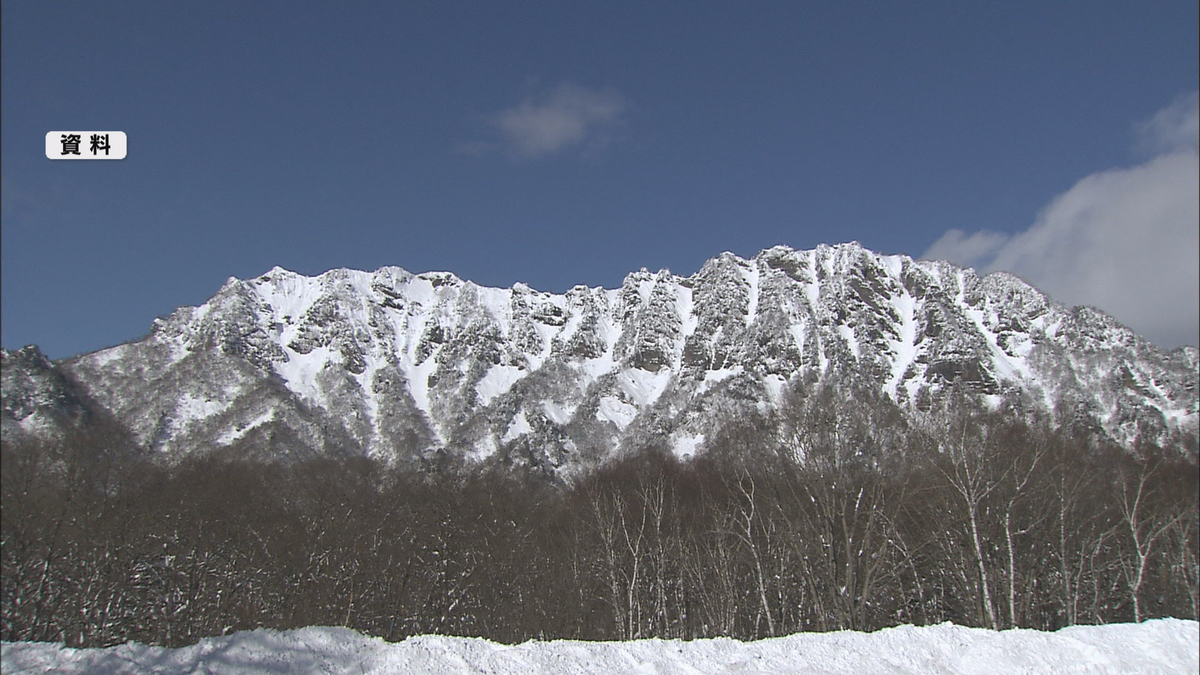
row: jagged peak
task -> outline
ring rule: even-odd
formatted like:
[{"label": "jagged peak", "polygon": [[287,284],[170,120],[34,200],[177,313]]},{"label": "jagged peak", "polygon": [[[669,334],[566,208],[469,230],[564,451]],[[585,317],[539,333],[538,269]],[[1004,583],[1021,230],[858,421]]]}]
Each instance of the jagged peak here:
[{"label": "jagged peak", "polygon": [[873,252],[866,248],[859,242],[856,240],[850,240],[852,241],[842,242],[832,245],[833,250],[860,251],[865,251],[873,253]]},{"label": "jagged peak", "polygon": [[415,275],[416,278],[430,282],[435,288],[440,286],[447,285],[455,286],[471,282],[464,282],[464,280],[453,273],[442,271],[428,271]]},{"label": "jagged peak", "polygon": [[785,255],[797,252],[790,246],[780,244],[761,250],[754,258],[760,258],[778,255]]},{"label": "jagged peak", "polygon": [[395,266],[383,266],[374,271],[374,275],[383,277],[402,278],[412,278],[414,275],[403,267]]},{"label": "jagged peak", "polygon": [[628,287],[644,281],[649,281],[654,278],[654,274],[649,271],[646,267],[642,267],[640,270],[628,273],[623,280],[622,284],[622,288]]},{"label": "jagged peak", "polygon": [[317,276],[316,278],[325,281],[339,281],[350,280],[368,275],[365,271],[346,268],[333,268]]},{"label": "jagged peak", "polygon": [[269,281],[278,277],[289,277],[302,276],[297,273],[277,265],[258,277],[260,280]]},{"label": "jagged peak", "polygon": [[34,344],[30,344],[15,350],[0,349],[0,359],[17,363],[22,362],[35,363],[49,365],[49,359],[43,354],[38,346]]},{"label": "jagged peak", "polygon": [[1173,359],[1179,360],[1185,363],[1189,369],[1196,370],[1200,363],[1200,349],[1191,345],[1184,345],[1174,349],[1169,352],[1168,356]]}]

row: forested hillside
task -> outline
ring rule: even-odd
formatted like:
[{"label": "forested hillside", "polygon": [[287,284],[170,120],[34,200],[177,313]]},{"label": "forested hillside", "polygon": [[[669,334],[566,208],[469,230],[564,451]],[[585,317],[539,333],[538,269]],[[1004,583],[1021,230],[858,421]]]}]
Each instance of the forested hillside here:
[{"label": "forested hillside", "polygon": [[63,641],[72,646],[105,646],[130,640],[175,646],[241,629],[341,625],[390,640],[427,633],[486,637],[509,643],[535,638],[621,639],[726,636],[742,638],[949,621],[969,626],[1042,628],[1166,617],[1198,617],[1198,476],[1194,455],[1175,447],[1085,445],[1076,435],[972,405],[968,396],[949,397],[915,423],[882,400],[849,400],[826,389],[785,401],[769,426],[753,418],[734,424],[703,453],[682,461],[667,448],[645,446],[568,483],[504,462],[465,464],[446,454],[413,470],[357,458],[266,463],[199,455],[171,469],[134,450],[125,436],[97,432],[56,442],[5,443],[3,450],[3,640]]}]

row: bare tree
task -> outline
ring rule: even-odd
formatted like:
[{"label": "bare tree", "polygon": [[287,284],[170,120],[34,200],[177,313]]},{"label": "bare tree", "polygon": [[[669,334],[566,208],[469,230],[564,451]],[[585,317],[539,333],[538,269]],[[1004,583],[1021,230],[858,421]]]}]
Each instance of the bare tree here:
[{"label": "bare tree", "polygon": [[1141,457],[1134,460],[1132,467],[1126,465],[1121,468],[1114,483],[1120,516],[1120,525],[1128,536],[1132,547],[1132,556],[1122,556],[1122,572],[1133,609],[1134,620],[1139,623],[1143,621],[1144,614],[1140,596],[1152,555],[1161,539],[1185,517],[1183,513],[1154,504],[1155,497],[1159,496],[1160,488],[1156,480],[1164,464],[1161,459]]}]

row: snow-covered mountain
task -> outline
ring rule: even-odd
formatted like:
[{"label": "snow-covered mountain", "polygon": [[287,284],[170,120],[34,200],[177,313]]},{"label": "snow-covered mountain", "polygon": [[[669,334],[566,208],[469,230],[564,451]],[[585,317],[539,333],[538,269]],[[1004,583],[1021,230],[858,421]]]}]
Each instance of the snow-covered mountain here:
[{"label": "snow-covered mountain", "polygon": [[520,283],[509,289],[483,287],[443,272],[414,275],[394,266],[371,272],[337,269],[313,278],[276,268],[252,280],[231,279],[206,303],[157,320],[147,338],[51,364],[31,349],[4,353],[4,434],[45,433],[91,408],[120,420],[143,445],[170,458],[198,452],[368,455],[399,463],[444,454],[480,459],[495,456],[548,469],[596,461],[624,448],[656,443],[684,456],[699,451],[732,420],[755,416],[766,422],[788,394],[823,386],[870,388],[915,415],[956,381],[994,406],[1082,415],[1096,431],[1129,445],[1139,437],[1160,443],[1197,435],[1197,349],[1188,346],[1167,354],[1092,307],[1064,307],[1011,274],[981,276],[952,264],[876,254],[853,243],[806,251],[775,246],[748,260],[725,252],[688,277],[644,270],[629,274],[619,289],[576,287],[561,295],[536,291]]}]

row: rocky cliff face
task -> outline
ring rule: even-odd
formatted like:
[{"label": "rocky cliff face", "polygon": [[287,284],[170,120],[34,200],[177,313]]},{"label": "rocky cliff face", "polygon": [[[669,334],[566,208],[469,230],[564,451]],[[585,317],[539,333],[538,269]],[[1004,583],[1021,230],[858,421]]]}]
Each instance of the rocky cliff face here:
[{"label": "rocky cliff face", "polygon": [[16,351],[0,350],[0,385],[3,395],[0,405],[0,423],[5,438],[15,435],[53,435],[83,425],[93,412],[77,387],[33,345]]},{"label": "rocky cliff face", "polygon": [[496,456],[549,469],[587,465],[623,448],[655,443],[684,456],[699,451],[732,420],[757,416],[766,425],[784,397],[825,385],[880,393],[914,416],[956,384],[993,406],[1084,419],[1097,433],[1130,445],[1139,439],[1162,443],[1197,435],[1197,349],[1188,347],[1166,354],[1096,309],[1063,307],[1014,276],[1000,273],[985,276],[945,263],[878,255],[853,243],[803,252],[776,246],[748,260],[722,253],[688,278],[643,270],[629,275],[619,289],[576,287],[558,296],[519,284],[509,289],[484,288],[447,273],[411,274],[396,267],[370,272],[335,270],[310,278],[277,268],[253,280],[230,279],[210,301],[157,320],[146,339],[50,364],[31,351],[5,352],[4,433],[29,432],[34,417],[55,406],[70,418],[75,390],[125,424],[141,444],[169,458],[200,452],[368,455],[399,463],[445,453],[476,460]]}]

